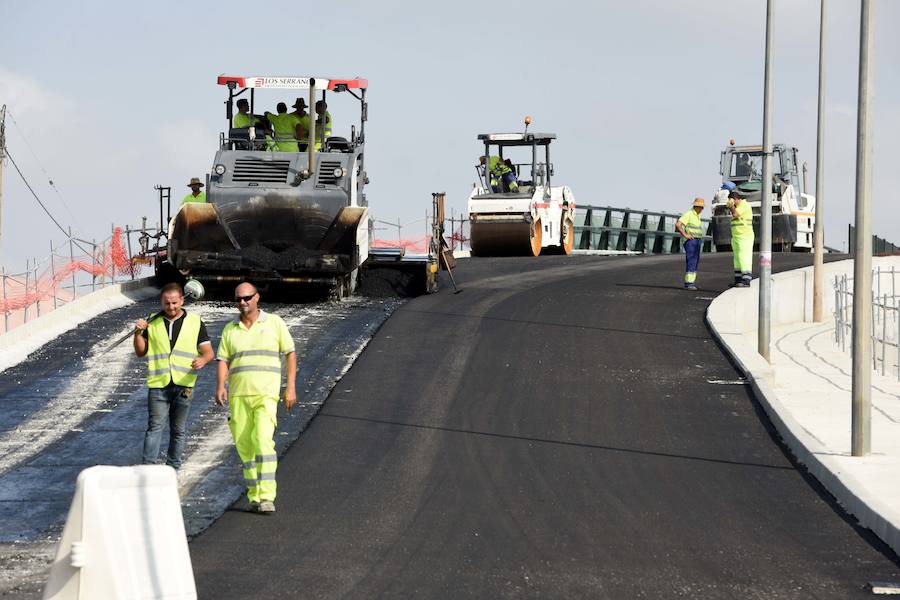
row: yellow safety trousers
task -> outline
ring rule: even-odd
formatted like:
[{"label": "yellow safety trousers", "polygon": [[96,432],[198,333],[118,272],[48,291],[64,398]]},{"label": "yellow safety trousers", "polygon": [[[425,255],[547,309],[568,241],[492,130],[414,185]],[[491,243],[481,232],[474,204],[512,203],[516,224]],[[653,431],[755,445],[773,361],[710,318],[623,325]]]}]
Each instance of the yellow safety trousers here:
[{"label": "yellow safety trousers", "polygon": [[249,502],[275,501],[277,487],[276,483],[277,455],[274,440],[274,434],[277,423],[277,412],[278,398],[262,396],[229,396],[229,426],[242,464],[243,474]]},{"label": "yellow safety trousers", "polygon": [[742,231],[732,228],[732,239],[733,261],[735,275],[742,274],[748,274],[752,272],[752,254],[754,241],[755,237],[752,228],[747,227]]}]

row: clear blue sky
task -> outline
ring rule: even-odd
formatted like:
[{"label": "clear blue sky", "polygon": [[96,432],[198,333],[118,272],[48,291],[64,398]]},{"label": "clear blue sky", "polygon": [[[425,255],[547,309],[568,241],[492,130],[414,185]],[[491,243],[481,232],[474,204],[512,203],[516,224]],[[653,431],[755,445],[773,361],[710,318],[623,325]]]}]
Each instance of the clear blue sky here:
[{"label": "clear blue sky", "polygon": [[[54,215],[88,239],[107,237],[111,225],[138,225],[143,214],[156,221],[155,184],[172,185],[175,197],[187,192],[186,181],[209,171],[224,120],[223,89],[215,84],[217,74],[363,76],[370,80],[367,158],[370,206],[377,219],[411,221],[424,215],[434,191],[447,191],[449,206],[464,212],[479,150],[476,133],[520,129],[523,115],[533,115],[533,130],[555,132],[556,182],[571,186],[577,202],[681,212],[697,194],[709,198],[718,185],[718,154],[731,136],[741,143],[761,142],[765,0],[658,0],[501,3],[499,10],[481,2],[424,3],[399,1],[298,3],[274,2],[50,2],[6,0],[0,25],[0,103],[7,103],[19,128],[8,122],[8,147]],[[826,159],[827,244],[842,248],[853,216],[859,1],[829,0]],[[776,15],[774,140],[798,146],[814,183],[819,0],[779,0]],[[898,144],[900,119],[900,37],[892,35],[900,22],[900,1],[877,0],[875,65],[873,232],[900,243]],[[27,258],[47,255],[49,241],[60,236],[7,163],[5,168],[0,263],[15,271]],[[337,135],[356,117],[352,104],[332,103]],[[60,194],[46,184],[49,174]]]}]

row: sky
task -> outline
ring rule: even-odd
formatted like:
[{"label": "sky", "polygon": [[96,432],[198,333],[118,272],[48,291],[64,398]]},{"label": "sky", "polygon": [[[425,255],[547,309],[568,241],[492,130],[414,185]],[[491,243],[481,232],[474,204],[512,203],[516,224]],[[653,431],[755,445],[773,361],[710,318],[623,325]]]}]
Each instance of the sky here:
[{"label": "sky", "polygon": [[[8,106],[7,145],[13,158],[55,218],[83,239],[108,238],[112,225],[138,227],[143,216],[158,222],[157,184],[172,187],[176,205],[191,177],[208,174],[223,129],[225,89],[215,83],[218,74],[362,77],[369,79],[366,161],[370,210],[376,219],[409,223],[405,236],[422,235],[432,192],[447,192],[447,212],[464,213],[481,147],[477,133],[521,130],[524,115],[533,116],[532,131],[553,132],[554,183],[570,186],[579,205],[616,206],[681,213],[697,195],[710,198],[720,183],[719,156],[730,137],[740,144],[761,143],[766,0],[657,0],[501,3],[501,10],[470,0],[438,4],[397,0],[305,2],[51,2],[43,0],[2,0],[0,27],[0,102]],[[824,182],[826,244],[843,250],[854,215],[860,1],[828,0]],[[810,188],[815,183],[819,0],[779,0],[775,3],[773,140],[798,147],[801,161],[808,161]],[[900,37],[892,34],[900,23],[900,0],[875,0],[872,207],[872,233],[900,243],[900,146]],[[37,204],[8,160],[4,166],[0,232],[0,262],[9,272],[23,269],[26,259],[44,257],[65,238]],[[348,136],[359,110],[348,98],[330,97],[336,135]],[[294,100],[268,91],[265,101]]]}]

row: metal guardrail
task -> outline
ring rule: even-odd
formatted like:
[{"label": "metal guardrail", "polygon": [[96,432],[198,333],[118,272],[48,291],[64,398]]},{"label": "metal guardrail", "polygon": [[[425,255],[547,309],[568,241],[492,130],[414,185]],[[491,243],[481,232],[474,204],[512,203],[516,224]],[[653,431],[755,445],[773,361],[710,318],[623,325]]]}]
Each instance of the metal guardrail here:
[{"label": "metal guardrail", "polygon": [[[675,228],[675,224],[680,214],[597,206],[579,206],[576,210],[575,234],[576,248],[583,250],[603,250],[630,251],[651,254],[674,254],[683,252],[683,240]],[[706,227],[706,233],[703,237],[702,252],[713,252],[711,219],[700,219]]]},{"label": "metal guardrail", "polygon": [[[900,254],[900,247],[878,236],[872,235],[872,253],[876,255],[889,255]],[[848,252],[851,256],[855,253],[856,233],[855,225],[848,225]]]},{"label": "metal guardrail", "polygon": [[[900,272],[893,267],[889,270],[878,267],[872,271],[873,276],[872,303],[872,324],[871,349],[873,369],[883,375],[896,369],[898,381],[900,381],[900,297],[897,293],[897,281]],[[848,348],[848,340],[852,340],[853,286],[853,278],[846,275],[836,276],[833,283],[835,294],[835,342],[845,353]]]}]

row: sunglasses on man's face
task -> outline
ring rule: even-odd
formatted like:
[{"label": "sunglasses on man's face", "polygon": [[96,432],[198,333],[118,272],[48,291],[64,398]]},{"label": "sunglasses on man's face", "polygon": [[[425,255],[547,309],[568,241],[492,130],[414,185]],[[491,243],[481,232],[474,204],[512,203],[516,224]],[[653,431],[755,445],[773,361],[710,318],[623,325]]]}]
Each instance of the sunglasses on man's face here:
[{"label": "sunglasses on man's face", "polygon": [[244,301],[245,302],[249,302],[254,298],[256,294],[255,293],[250,295],[244,296],[239,296],[235,297],[235,301],[238,302]]}]

